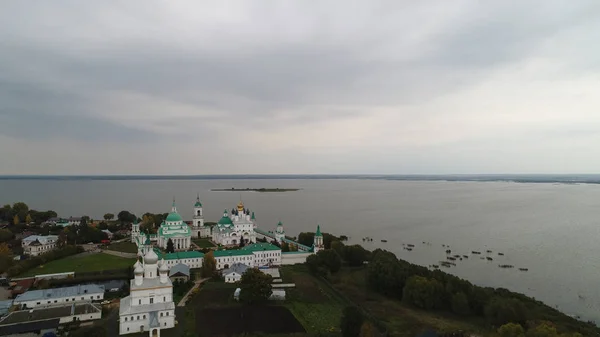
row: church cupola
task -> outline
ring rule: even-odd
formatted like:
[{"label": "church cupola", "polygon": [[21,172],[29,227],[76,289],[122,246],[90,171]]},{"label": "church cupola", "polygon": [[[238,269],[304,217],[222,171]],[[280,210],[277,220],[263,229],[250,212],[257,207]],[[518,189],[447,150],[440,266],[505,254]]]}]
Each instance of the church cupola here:
[{"label": "church cupola", "polygon": [[201,202],[200,203],[199,193],[197,196],[196,202],[194,205],[194,217],[202,217],[203,215],[203,209],[202,211],[203,206]]},{"label": "church cupola", "polygon": [[160,283],[167,283],[168,279],[168,273],[169,269],[166,262],[165,263],[164,257],[159,263],[159,279]]},{"label": "church cupola", "polygon": [[134,283],[139,286],[140,285],[143,283],[143,279],[144,269],[139,261],[135,261],[137,262],[134,265]]},{"label": "church cupola", "polygon": [[276,228],[275,234],[275,238],[279,243],[283,243],[282,242],[285,237],[285,233],[283,225],[281,221],[279,221]]},{"label": "church cupola", "polygon": [[144,277],[147,278],[156,278],[158,275],[158,266],[157,264],[158,260],[158,256],[154,251],[153,249],[149,249],[147,253],[145,254],[144,259]]},{"label": "church cupola", "polygon": [[319,251],[324,249],[323,238],[323,236],[320,229],[320,225],[318,225],[317,228],[317,230],[314,237],[314,252],[316,253]]}]

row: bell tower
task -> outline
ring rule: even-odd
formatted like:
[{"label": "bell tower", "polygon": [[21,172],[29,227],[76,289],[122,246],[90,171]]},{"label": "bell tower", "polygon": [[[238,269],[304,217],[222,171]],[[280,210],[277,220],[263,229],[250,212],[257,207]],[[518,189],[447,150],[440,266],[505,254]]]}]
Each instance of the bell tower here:
[{"label": "bell tower", "polygon": [[192,236],[195,237],[201,237],[202,233],[201,232],[204,226],[203,207],[202,203],[200,202],[199,193],[197,196],[196,202],[194,205],[194,212],[192,228]]}]

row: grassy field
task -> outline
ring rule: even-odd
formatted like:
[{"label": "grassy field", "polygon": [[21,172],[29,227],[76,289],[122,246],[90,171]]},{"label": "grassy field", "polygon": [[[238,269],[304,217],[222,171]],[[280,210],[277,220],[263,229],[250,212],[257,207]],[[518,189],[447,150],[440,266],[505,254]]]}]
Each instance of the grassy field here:
[{"label": "grassy field", "polygon": [[109,245],[108,245],[106,249],[109,250],[127,253],[137,253],[138,249],[136,244],[131,242],[116,242],[118,243],[113,243]]},{"label": "grassy field", "polygon": [[126,268],[133,265],[135,263],[135,259],[124,258],[102,253],[98,253],[96,254],[90,254],[73,256],[53,261],[30,270],[18,276],[19,277],[24,277],[33,276],[41,274],[46,274],[66,272],[90,272]]},{"label": "grassy field", "polygon": [[286,266],[281,268],[282,278],[287,282],[292,282],[296,284],[296,288],[286,290],[286,298],[285,305],[300,322],[309,333],[327,333],[336,334],[341,332],[339,328],[342,311],[346,304],[323,283],[309,274],[305,266],[300,266]]},{"label": "grassy field", "polygon": [[366,274],[364,268],[344,268],[332,279],[334,287],[353,302],[365,309],[371,314],[384,322],[388,329],[390,336],[412,337],[430,329],[438,331],[452,331],[463,330],[479,336],[495,336],[494,332],[486,328],[485,322],[456,316],[446,313],[439,313],[420,310],[407,306],[396,300],[392,300],[367,290],[365,278]]},{"label": "grassy field", "polygon": [[192,239],[192,242],[199,246],[201,248],[211,248],[216,246],[210,241],[211,240],[206,239]]}]

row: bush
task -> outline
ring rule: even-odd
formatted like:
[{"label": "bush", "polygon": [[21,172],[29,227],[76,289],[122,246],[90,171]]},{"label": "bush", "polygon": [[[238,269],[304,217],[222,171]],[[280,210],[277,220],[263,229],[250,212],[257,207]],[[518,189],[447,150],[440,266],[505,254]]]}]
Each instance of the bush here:
[{"label": "bush", "polygon": [[521,325],[513,323],[508,323],[504,325],[503,325],[498,329],[498,333],[500,337],[524,337],[525,335],[524,329]]},{"label": "bush", "polygon": [[442,309],[442,299],[444,292],[444,288],[441,283],[436,280],[427,278],[420,276],[412,276],[407,281],[403,291],[403,301],[407,303],[423,309]]},{"label": "bush", "polygon": [[508,298],[494,297],[485,308],[485,316],[491,324],[498,326],[511,322],[524,323],[526,322],[526,310],[524,305],[519,300],[512,298]]},{"label": "bush", "polygon": [[353,306],[349,306],[344,308],[340,322],[340,326],[342,333],[342,337],[358,337],[361,331],[362,326],[364,321],[364,317],[361,311],[357,307]]}]

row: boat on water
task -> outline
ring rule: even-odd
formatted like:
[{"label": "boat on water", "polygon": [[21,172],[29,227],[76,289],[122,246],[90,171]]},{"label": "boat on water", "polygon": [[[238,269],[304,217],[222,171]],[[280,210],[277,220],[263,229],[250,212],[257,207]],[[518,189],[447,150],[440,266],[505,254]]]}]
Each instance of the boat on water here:
[{"label": "boat on water", "polygon": [[388,241],[384,239],[382,239],[381,242],[385,242],[384,243]]}]

